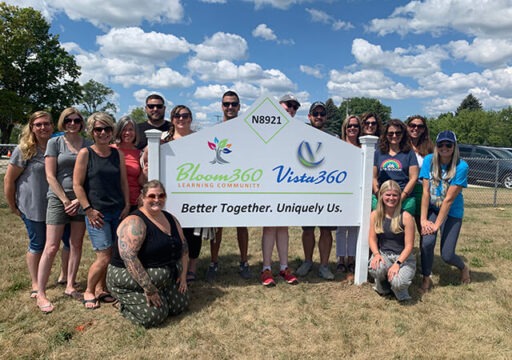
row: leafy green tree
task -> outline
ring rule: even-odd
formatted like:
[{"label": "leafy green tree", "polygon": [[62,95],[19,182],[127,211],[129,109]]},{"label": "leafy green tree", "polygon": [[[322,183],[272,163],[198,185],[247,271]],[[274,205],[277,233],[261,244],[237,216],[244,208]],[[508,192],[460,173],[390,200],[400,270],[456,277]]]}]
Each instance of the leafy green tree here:
[{"label": "leafy green tree", "polygon": [[80,86],[76,80],[80,74],[80,70],[73,57],[62,48],[57,36],[49,33],[50,26],[38,11],[31,8],[20,8],[0,2],[0,99],[2,103],[0,110],[0,119],[1,143],[8,142],[15,123],[25,123],[29,114],[37,110],[45,109],[51,112],[55,119],[62,109],[76,102],[80,95]]},{"label": "leafy green tree", "polygon": [[456,111],[456,115],[458,115],[462,110],[466,110],[473,111],[483,110],[482,106],[479,100],[474,96],[470,93],[461,103],[457,109]]},{"label": "leafy green tree", "polygon": [[390,118],[391,112],[391,107],[386,106],[382,104],[379,100],[373,98],[359,97],[352,98],[348,98],[344,99],[339,108],[341,114],[344,119],[347,114],[360,116],[367,112],[372,112],[378,114],[383,122],[383,123],[387,122]]},{"label": "leafy green tree", "polygon": [[112,89],[92,79],[91,79],[82,86],[80,104],[83,108],[82,114],[83,112],[84,117],[88,117],[93,113],[99,111],[110,113],[111,115],[117,113],[117,107],[111,100],[114,93]]},{"label": "leafy green tree", "polygon": [[341,128],[342,118],[339,111],[337,106],[336,106],[331,98],[330,98],[325,102],[327,115],[326,129],[331,132],[340,136]]},{"label": "leafy green tree", "polygon": [[136,123],[142,123],[146,121],[147,119],[147,115],[143,107],[136,107],[131,111],[130,116]]}]

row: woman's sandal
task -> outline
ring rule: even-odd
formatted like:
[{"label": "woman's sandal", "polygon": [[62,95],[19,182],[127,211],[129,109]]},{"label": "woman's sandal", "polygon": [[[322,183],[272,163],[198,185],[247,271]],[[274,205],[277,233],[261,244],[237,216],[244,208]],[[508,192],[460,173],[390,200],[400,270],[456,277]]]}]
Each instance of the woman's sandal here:
[{"label": "woman's sandal", "polygon": [[344,273],[348,271],[348,270],[345,264],[343,263],[338,263],[336,269],[336,271],[340,273]]},{"label": "woman's sandal", "polygon": [[196,279],[196,273],[191,271],[189,271],[188,270],[187,275],[186,279],[187,283],[188,284],[195,281]]}]

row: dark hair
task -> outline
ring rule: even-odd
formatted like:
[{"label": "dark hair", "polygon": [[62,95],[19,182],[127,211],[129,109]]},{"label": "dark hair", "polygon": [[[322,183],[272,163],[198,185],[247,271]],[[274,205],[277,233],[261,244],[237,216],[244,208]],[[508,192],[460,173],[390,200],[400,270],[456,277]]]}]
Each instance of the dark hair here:
[{"label": "dark hair", "polygon": [[171,123],[173,118],[175,114],[177,114],[180,110],[185,109],[189,112],[191,119],[193,119],[192,116],[192,112],[189,107],[188,107],[185,105],[177,105],[171,110],[170,114],[171,118]]},{"label": "dark hair", "polygon": [[223,95],[222,98],[223,99],[227,96],[231,96],[236,97],[238,102],[240,102],[240,101],[239,97],[237,93],[231,90],[226,91]]},{"label": "dark hair", "polygon": [[[409,116],[405,122],[408,126],[410,122],[417,119],[421,121],[425,127],[423,132],[420,136],[415,144],[412,144],[416,147],[418,154],[424,157],[428,154],[433,153],[434,145],[429,135],[429,131],[426,120],[423,116],[419,115],[412,115],[414,116]],[[414,141],[410,138],[411,143]]]},{"label": "dark hair", "polygon": [[160,100],[161,100],[163,104],[165,104],[165,100],[164,99],[161,95],[156,94],[152,94],[150,95],[149,95],[146,99],[145,103],[147,104],[149,100],[155,99]]},{"label": "dark hair", "polygon": [[365,112],[361,117],[362,124],[363,126],[361,130],[360,136],[364,136],[364,124],[368,119],[372,117],[375,118],[376,122],[377,122],[376,131],[374,135],[375,136],[379,137],[381,134],[382,129],[383,125],[382,126],[382,121],[377,113],[371,112]]},{"label": "dark hair", "polygon": [[401,152],[406,152],[411,150],[411,146],[406,126],[401,120],[397,119],[390,119],[384,127],[383,131],[379,139],[379,146],[380,150],[384,153],[388,153],[390,148],[388,139],[387,134],[388,129],[392,126],[398,128],[402,132],[402,136],[399,144],[399,148]]}]

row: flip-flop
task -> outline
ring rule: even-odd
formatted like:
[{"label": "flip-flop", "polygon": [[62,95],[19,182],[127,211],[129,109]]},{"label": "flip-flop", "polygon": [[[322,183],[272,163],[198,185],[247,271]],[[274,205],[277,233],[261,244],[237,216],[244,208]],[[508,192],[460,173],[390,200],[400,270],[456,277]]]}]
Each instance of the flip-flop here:
[{"label": "flip-flop", "polygon": [[[97,298],[93,298],[93,299],[86,300],[82,300],[82,302],[87,310],[92,310],[96,309],[100,307],[100,304]],[[92,306],[86,306],[89,304],[95,304]]]},{"label": "flip-flop", "polygon": [[37,298],[38,291],[37,290],[33,290],[31,291],[30,292],[30,298],[35,299]]},{"label": "flip-flop", "polygon": [[190,283],[196,280],[196,273],[191,271],[189,271],[188,270],[186,279],[187,283]]},{"label": "flip-flop", "polygon": [[97,296],[97,299],[102,302],[107,303],[112,303],[116,301],[116,300],[110,293],[106,292],[104,292]]},{"label": "flip-flop", "polygon": [[42,313],[48,314],[52,312],[54,309],[54,307],[50,301],[49,303],[48,303],[44,305],[37,305]]},{"label": "flip-flop", "polygon": [[64,296],[65,295],[72,298],[73,299],[79,301],[83,301],[83,293],[81,293],[75,290],[70,293],[68,293],[64,292]]}]

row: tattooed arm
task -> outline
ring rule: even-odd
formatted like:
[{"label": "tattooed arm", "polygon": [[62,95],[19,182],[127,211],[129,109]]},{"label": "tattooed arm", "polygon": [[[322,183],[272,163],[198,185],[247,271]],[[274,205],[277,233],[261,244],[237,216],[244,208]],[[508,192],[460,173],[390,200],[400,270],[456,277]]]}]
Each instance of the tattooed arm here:
[{"label": "tattooed arm", "polygon": [[118,240],[118,244],[120,256],[124,262],[127,270],[133,278],[143,289],[146,296],[148,305],[151,306],[161,307],[162,303],[157,288],[151,281],[150,277],[137,256],[146,236],[146,226],[141,218],[134,215],[127,217],[122,221],[117,230]]},{"label": "tattooed arm", "polygon": [[176,224],[179,236],[182,242],[182,254],[181,258],[182,266],[182,271],[178,280],[179,282],[179,292],[184,293],[187,289],[187,283],[186,278],[188,269],[189,257],[188,242],[184,235],[180,224],[177,219],[173,215],[173,218]]}]

